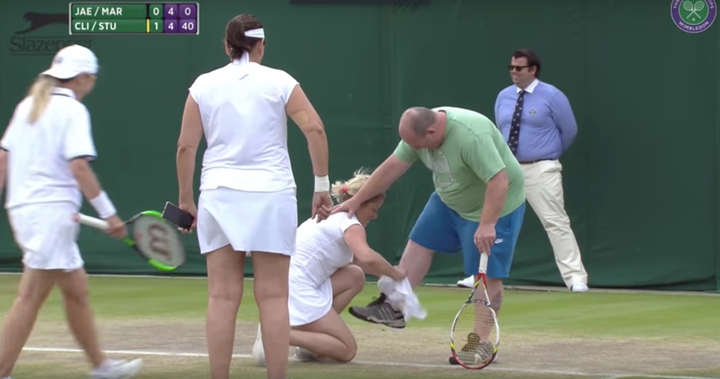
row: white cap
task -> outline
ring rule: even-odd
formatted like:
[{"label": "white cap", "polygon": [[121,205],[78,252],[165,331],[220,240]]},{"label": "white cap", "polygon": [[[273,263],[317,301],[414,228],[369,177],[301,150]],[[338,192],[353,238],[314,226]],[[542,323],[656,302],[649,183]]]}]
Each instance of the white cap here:
[{"label": "white cap", "polygon": [[41,73],[41,75],[47,75],[62,80],[72,78],[82,73],[96,74],[98,70],[97,58],[91,50],[81,45],[70,45],[59,50],[56,54],[49,69]]}]

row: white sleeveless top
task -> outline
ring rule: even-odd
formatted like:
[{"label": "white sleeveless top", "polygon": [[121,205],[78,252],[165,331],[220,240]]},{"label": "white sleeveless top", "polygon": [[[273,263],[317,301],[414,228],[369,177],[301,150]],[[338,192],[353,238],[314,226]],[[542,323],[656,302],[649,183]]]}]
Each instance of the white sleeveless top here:
[{"label": "white sleeveless top", "polygon": [[303,279],[317,286],[324,282],[338,269],[352,263],[354,255],[343,239],[343,233],[352,225],[362,225],[355,216],[349,219],[346,212],[331,214],[327,219],[319,223],[314,219],[308,219],[297,228],[296,250],[291,259],[291,271],[296,275],[301,274]]},{"label": "white sleeveless top", "polygon": [[199,76],[188,91],[199,106],[207,147],[203,157],[200,190],[224,187],[239,190],[259,192],[273,192],[296,187],[287,148],[287,119],[285,107],[293,90],[298,83],[293,77],[281,70],[271,68],[252,62],[237,60],[225,66]]}]

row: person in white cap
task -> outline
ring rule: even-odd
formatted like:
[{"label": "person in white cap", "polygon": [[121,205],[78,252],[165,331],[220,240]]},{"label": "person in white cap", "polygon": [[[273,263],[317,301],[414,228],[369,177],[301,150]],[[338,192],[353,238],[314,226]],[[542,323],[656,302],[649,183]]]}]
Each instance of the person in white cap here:
[{"label": "person in white cap", "polygon": [[49,69],[41,73],[30,89],[29,94],[17,106],[0,142],[0,194],[7,180],[6,207],[15,240],[23,254],[23,270],[16,299],[5,317],[0,343],[0,379],[8,379],[31,332],[41,307],[56,284],[60,289],[70,330],[87,355],[92,367],[90,379],[126,379],[138,374],[142,365],[141,360],[117,360],[107,358],[100,349],[92,311],[88,303],[88,285],[82,257],[76,242],[80,230],[76,219],[84,196],[92,205],[98,214],[110,224],[109,234],[118,238],[126,236],[126,229],[108,196],[101,187],[89,163],[97,155],[92,136],[89,111],[80,101],[94,88],[98,67],[96,55],[84,46],[72,45],[58,51]]},{"label": "person in white cap", "polygon": [[[311,209],[312,216],[323,213],[327,216],[332,208],[328,175],[328,145],[322,121],[296,80],[285,71],[261,65],[265,42],[264,26],[252,15],[242,14],[231,19],[226,25],[225,50],[230,62],[222,67],[200,75],[190,87],[183,114],[176,158],[178,185],[178,206],[195,217],[200,251],[206,257],[208,280],[208,301],[206,329],[211,379],[228,379],[230,371],[238,309],[243,295],[245,255],[251,252],[255,301],[259,309],[268,379],[286,379],[290,331],[288,304],[288,280],[290,260],[295,251],[298,217],[295,182],[287,145],[287,117],[291,117],[306,137],[315,179],[315,186]],[[204,135],[207,145],[203,158],[197,207],[193,192],[193,180],[197,150]]]}]

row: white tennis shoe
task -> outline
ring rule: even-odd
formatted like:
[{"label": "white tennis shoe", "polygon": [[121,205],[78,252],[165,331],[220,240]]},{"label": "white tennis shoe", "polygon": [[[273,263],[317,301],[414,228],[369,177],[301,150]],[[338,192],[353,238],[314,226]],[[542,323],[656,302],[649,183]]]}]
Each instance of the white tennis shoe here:
[{"label": "white tennis shoe", "polygon": [[257,365],[261,366],[265,366],[265,360],[264,347],[262,341],[261,329],[261,325],[258,324],[257,334],[256,339],[253,345],[252,350],[252,355],[255,360]]},{"label": "white tennis shoe", "polygon": [[92,379],[128,379],[132,378],[138,374],[142,367],[142,359],[126,360],[109,359],[99,367],[92,370],[89,376]]},{"label": "white tennis shoe", "polygon": [[457,286],[459,287],[468,288],[473,288],[475,281],[475,277],[476,276],[472,275],[468,277],[457,282]]},{"label": "white tennis shoe", "polygon": [[585,283],[581,282],[576,282],[572,284],[571,289],[572,292],[586,292],[590,289],[588,287]]},{"label": "white tennis shoe", "polygon": [[318,355],[307,349],[300,347],[296,347],[294,355],[294,358],[299,361],[304,362],[310,362],[318,360]]}]

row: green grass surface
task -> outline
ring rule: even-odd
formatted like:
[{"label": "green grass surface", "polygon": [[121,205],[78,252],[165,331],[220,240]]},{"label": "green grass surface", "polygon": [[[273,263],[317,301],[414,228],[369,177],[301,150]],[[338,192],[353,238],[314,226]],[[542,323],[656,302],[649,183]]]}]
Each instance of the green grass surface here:
[{"label": "green grass surface", "polygon": [[[720,378],[720,296],[699,296],[674,294],[620,293],[587,293],[519,291],[507,291],[500,319],[502,340],[498,362],[479,372],[448,366],[448,332],[453,316],[469,290],[420,286],[416,291],[428,313],[426,320],[412,320],[404,331],[395,331],[361,322],[344,312],[343,317],[357,336],[359,351],[355,362],[349,364],[297,362],[290,358],[290,377],[295,378],[426,378],[430,379],[475,377],[479,375],[500,379],[591,378]],[[202,279],[165,278],[91,277],[91,298],[104,348],[122,357],[130,351],[143,356],[147,366],[139,378],[207,378],[208,370],[203,327],[206,305],[206,281]],[[65,378],[84,377],[88,368],[81,353],[64,351],[38,351],[34,348],[77,348],[65,325],[59,296],[55,290],[42,311],[36,327],[14,373],[15,378]],[[233,362],[233,378],[264,378],[264,370],[256,366],[248,357],[255,335],[258,317],[252,294],[252,281],[246,281],[245,294],[238,319],[236,353],[239,357]],[[13,301],[19,276],[3,274],[0,278],[0,312],[5,312]],[[353,303],[364,304],[377,295],[377,286],[370,282]],[[176,356],[184,353],[193,353],[197,356]]]}]

